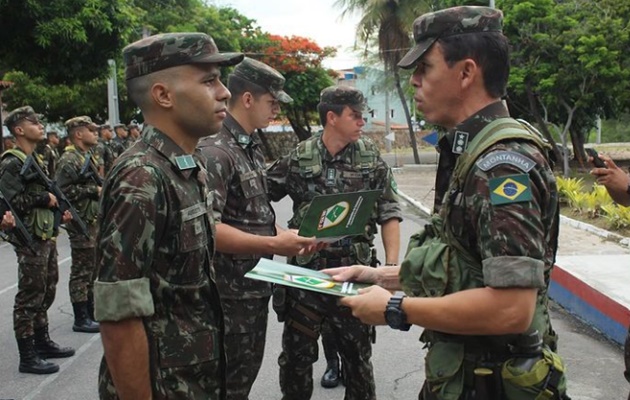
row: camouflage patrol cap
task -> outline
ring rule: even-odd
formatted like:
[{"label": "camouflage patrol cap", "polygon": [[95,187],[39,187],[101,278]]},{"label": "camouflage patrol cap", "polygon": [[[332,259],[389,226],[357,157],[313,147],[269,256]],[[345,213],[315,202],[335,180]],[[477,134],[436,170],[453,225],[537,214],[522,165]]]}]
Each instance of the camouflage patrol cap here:
[{"label": "camouflage patrol cap", "polygon": [[89,116],[79,116],[67,120],[64,124],[67,130],[74,128],[84,126],[93,127],[91,128],[96,128],[97,126],[91,119]]},{"label": "camouflage patrol cap", "polygon": [[110,124],[108,123],[104,124],[103,124],[99,126],[99,131],[104,130],[110,130],[112,129]]},{"label": "camouflage patrol cap", "polygon": [[4,125],[10,128],[18,122],[22,120],[30,117],[34,117],[39,120],[43,118],[41,114],[37,114],[31,106],[24,106],[15,109],[10,112],[9,113],[4,121]]},{"label": "camouflage patrol cap", "polygon": [[339,85],[337,86],[331,86],[322,90],[320,96],[320,104],[335,105],[346,105],[356,111],[362,112],[368,109],[365,98],[362,92],[354,87]]},{"label": "camouflage patrol cap", "polygon": [[266,64],[256,60],[246,57],[241,63],[236,66],[230,76],[235,76],[247,81],[255,84],[267,90],[276,100],[286,103],[291,103],[293,100],[283,89],[285,78],[276,70]]},{"label": "camouflage patrol cap", "polygon": [[124,128],[123,129],[127,130],[127,126],[125,124],[119,123],[114,126],[114,129]]},{"label": "camouflage patrol cap", "polygon": [[487,7],[475,6],[460,6],[425,14],[417,18],[413,24],[413,31],[415,46],[402,58],[398,64],[399,68],[408,69],[414,67],[416,63],[431,47],[438,39],[450,36],[464,34],[486,32],[502,32],[502,21],[503,15],[500,10]]},{"label": "camouflage patrol cap", "polygon": [[132,122],[127,125],[127,129],[129,130],[133,128],[139,128],[138,124],[134,122]]},{"label": "camouflage patrol cap", "polygon": [[151,36],[132,43],[123,49],[123,57],[126,67],[125,73],[127,80],[166,69],[182,65],[211,63],[223,66],[230,66],[238,63],[245,57],[240,53],[220,53],[213,39],[205,33],[165,33]]}]

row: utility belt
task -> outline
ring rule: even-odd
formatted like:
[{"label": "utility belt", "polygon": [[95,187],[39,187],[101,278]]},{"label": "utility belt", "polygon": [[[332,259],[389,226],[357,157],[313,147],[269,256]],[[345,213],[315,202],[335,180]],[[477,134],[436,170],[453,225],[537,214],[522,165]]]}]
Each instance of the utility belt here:
[{"label": "utility belt", "polygon": [[560,357],[546,346],[538,354],[516,354],[507,345],[497,344],[493,345],[485,341],[483,337],[462,337],[458,340],[449,339],[448,335],[437,334],[432,338],[439,341],[428,343],[429,349],[426,359],[426,380],[431,393],[439,400],[459,400],[465,392],[468,400],[553,400],[568,399],[566,392],[566,379],[564,373],[564,365]]}]

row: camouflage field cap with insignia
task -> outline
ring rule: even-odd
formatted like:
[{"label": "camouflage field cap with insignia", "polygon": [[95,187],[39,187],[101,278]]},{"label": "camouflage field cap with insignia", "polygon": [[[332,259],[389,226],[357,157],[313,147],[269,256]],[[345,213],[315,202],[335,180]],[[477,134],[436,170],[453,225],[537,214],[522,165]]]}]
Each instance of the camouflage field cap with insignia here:
[{"label": "camouflage field cap with insignia", "polygon": [[97,126],[92,120],[89,116],[79,116],[67,120],[64,124],[67,130],[74,128],[83,126],[87,126],[93,128],[97,128]]},{"label": "camouflage field cap with insignia", "polygon": [[202,64],[211,63],[223,66],[230,66],[239,63],[245,57],[240,53],[220,53],[213,39],[205,33],[166,33],[151,36],[132,43],[123,49],[123,57],[126,67],[125,74],[127,80],[177,66],[192,64]]},{"label": "camouflage field cap with insignia", "polygon": [[24,119],[30,118],[34,121],[39,121],[44,117],[40,114],[37,114],[31,106],[24,106],[15,109],[10,112],[7,116],[4,121],[4,125],[10,128],[20,121]]},{"label": "camouflage field cap with insignia", "polygon": [[320,96],[320,104],[337,105],[346,105],[356,111],[363,112],[368,110],[365,97],[361,91],[353,87],[340,85],[338,86],[334,86],[328,87],[322,90]]},{"label": "camouflage field cap with insignia", "polygon": [[285,78],[276,70],[266,64],[256,60],[246,57],[241,63],[236,66],[230,76],[235,76],[247,81],[255,84],[265,89],[276,99],[284,103],[291,103],[293,100],[283,89]]},{"label": "camouflage field cap with insignia", "polygon": [[408,69],[414,67],[416,63],[431,47],[438,39],[455,35],[464,34],[486,32],[502,32],[502,23],[503,15],[500,10],[487,7],[475,6],[460,6],[425,14],[417,18],[413,24],[413,31],[415,46],[402,58],[398,64],[399,68]]}]

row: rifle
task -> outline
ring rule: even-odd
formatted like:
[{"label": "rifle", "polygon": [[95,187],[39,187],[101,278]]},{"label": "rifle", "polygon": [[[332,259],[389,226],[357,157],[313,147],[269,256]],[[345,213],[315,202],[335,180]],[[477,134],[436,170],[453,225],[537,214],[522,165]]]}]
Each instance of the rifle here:
[{"label": "rifle", "polygon": [[91,155],[89,154],[85,157],[85,161],[80,171],[79,175],[81,179],[92,179],[96,185],[102,187],[103,183],[103,179],[100,176],[95,166],[91,161]]},{"label": "rifle", "polygon": [[[57,198],[58,206],[55,210],[54,225],[56,230],[61,224],[63,213],[67,210],[72,214],[72,223],[74,223],[82,235],[89,240],[90,238],[87,226],[81,218],[76,210],[69,201],[65,195],[58,187],[54,181],[47,177],[39,165],[39,164],[31,154],[26,159],[20,172],[20,176],[27,181],[32,179],[33,175],[43,183],[47,191],[51,193]],[[36,172],[33,174],[27,174],[32,168]]]},{"label": "rifle", "polygon": [[32,254],[36,256],[36,252],[33,246],[34,242],[32,237],[23,223],[20,219],[0,188],[0,221],[8,210],[14,215],[15,227],[11,228],[8,234],[0,230],[0,238],[18,247],[25,246],[29,249]]}]

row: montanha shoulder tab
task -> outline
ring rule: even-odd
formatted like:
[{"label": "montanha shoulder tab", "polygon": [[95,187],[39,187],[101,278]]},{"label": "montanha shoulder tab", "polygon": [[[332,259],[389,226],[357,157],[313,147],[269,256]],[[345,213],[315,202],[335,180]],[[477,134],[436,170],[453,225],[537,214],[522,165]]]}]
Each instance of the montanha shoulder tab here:
[{"label": "montanha shoulder tab", "polygon": [[527,173],[536,165],[536,162],[530,158],[522,154],[511,151],[495,151],[488,154],[476,162],[477,167],[483,171],[487,171],[499,165],[506,164],[512,165]]}]

